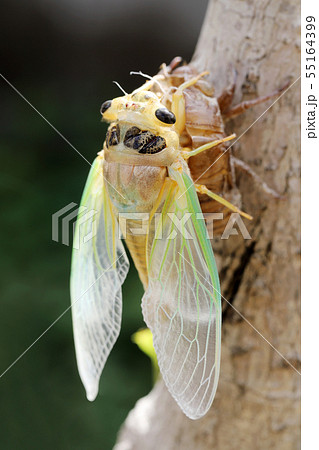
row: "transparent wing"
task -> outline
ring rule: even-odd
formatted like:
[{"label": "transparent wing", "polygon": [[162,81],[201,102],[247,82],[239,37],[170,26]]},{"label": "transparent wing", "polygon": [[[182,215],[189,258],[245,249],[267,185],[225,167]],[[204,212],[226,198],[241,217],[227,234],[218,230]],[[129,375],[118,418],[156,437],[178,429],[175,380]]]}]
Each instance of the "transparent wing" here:
[{"label": "transparent wing", "polygon": [[170,392],[186,415],[193,419],[198,419],[206,413],[212,404],[218,383],[220,359],[221,317],[220,288],[217,270],[210,242],[206,235],[206,230],[196,192],[190,178],[185,172],[181,173],[169,168],[170,179],[178,183],[172,183],[162,210],[161,220],[157,217],[158,224],[154,235],[148,261],[149,277],[149,284],[142,303],[143,313],[146,323],[153,333],[154,345],[163,378]]},{"label": "transparent wing", "polygon": [[104,185],[102,166],[103,162],[102,157],[97,157],[91,168],[82,198],[75,230],[72,259],[71,278],[71,298],[73,327],[78,369],[89,400],[94,400],[98,392],[99,379],[108,356],[119,334],[121,321],[122,305],[121,286],[126,276],[129,266],[125,251],[119,236],[117,221],[113,214],[109,198]]}]

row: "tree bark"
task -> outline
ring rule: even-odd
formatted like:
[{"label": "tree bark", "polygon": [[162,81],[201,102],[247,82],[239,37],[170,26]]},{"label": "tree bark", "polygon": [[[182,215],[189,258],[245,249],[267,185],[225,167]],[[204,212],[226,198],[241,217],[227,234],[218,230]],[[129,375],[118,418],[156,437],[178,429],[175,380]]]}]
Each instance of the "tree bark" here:
[{"label": "tree bark", "polygon": [[[162,381],[158,382],[150,394],[139,401],[129,415],[119,435],[116,450],[173,449],[295,449],[300,447],[299,416],[300,400],[300,376],[289,364],[300,370],[300,246],[299,227],[300,205],[300,124],[300,85],[297,81],[240,139],[236,146],[235,155],[247,163],[272,187],[285,196],[283,200],[275,200],[269,197],[243,172],[238,174],[237,184],[241,193],[245,210],[255,217],[248,229],[252,239],[244,242],[241,236],[233,236],[227,241],[217,241],[215,250],[220,270],[223,295],[243,316],[238,314],[230,305],[226,305],[223,322],[221,375],[216,396],[208,415],[196,422],[185,417],[169,394]],[[227,86],[233,68],[238,73],[233,104],[269,93],[282,86],[290,76],[293,83],[299,76],[299,1],[253,0],[210,0],[205,20],[191,65],[198,71],[208,70],[217,95]],[[227,130],[240,136],[269,106],[270,102],[250,110],[228,123]],[[289,362],[280,356],[272,347],[276,348]],[[247,323],[242,317],[246,318],[256,329]]]}]

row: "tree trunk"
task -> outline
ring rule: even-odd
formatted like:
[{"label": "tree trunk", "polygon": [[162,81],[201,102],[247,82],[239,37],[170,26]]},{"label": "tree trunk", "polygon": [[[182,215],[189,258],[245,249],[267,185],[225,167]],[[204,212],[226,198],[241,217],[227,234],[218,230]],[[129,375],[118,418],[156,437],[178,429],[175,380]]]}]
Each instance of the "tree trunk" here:
[{"label": "tree trunk", "polygon": [[[300,320],[300,261],[299,217],[300,213],[299,153],[300,143],[300,87],[298,81],[240,139],[235,148],[236,156],[247,163],[272,187],[286,197],[280,201],[267,197],[245,172],[238,173],[237,184],[241,193],[245,210],[255,217],[248,228],[252,239],[245,242],[241,236],[233,236],[227,241],[213,243],[221,274],[222,294],[232,305],[226,304],[223,321],[221,374],[216,396],[210,412],[200,420],[192,421],[182,413],[168,392],[162,381],[158,382],[150,394],[139,401],[129,415],[120,433],[116,450],[173,449],[295,449],[300,447],[299,418],[300,355],[299,350]],[[210,0],[205,20],[191,65],[198,71],[208,70],[217,95],[225,88],[234,68],[238,72],[234,103],[268,94],[282,86],[290,76],[293,83],[299,76],[299,2],[295,0],[268,0],[252,1]],[[228,123],[227,130],[239,136],[270,106],[271,102],[256,107]],[[285,357],[279,355],[272,346]]]}]

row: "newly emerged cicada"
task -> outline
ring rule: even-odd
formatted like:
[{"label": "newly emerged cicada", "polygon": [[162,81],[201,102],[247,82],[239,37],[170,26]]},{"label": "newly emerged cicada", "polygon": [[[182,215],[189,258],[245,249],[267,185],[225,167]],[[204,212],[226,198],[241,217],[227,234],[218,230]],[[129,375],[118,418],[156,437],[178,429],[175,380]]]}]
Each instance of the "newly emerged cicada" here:
[{"label": "newly emerged cicada", "polygon": [[[165,91],[152,92],[151,88],[161,79],[155,77],[133,92],[104,103],[101,109],[102,117],[109,125],[103,150],[98,154],[88,177],[81,203],[88,211],[95,210],[95,229],[92,234],[92,224],[78,217],[75,239],[79,242],[79,233],[94,236],[90,239],[84,239],[79,249],[73,249],[71,284],[72,309],[75,345],[79,372],[89,400],[94,400],[97,394],[101,372],[120,331],[122,304],[121,286],[130,267],[120,236],[121,231],[129,249],[145,289],[142,304],[143,317],[151,331],[161,373],[170,392],[186,415],[196,420],[206,413],[213,402],[219,377],[221,338],[221,300],[219,280],[214,256],[197,194],[206,194],[237,213],[241,211],[203,186],[194,184],[188,164],[188,159],[215,146],[232,139],[234,135],[205,144],[193,149],[181,144],[181,135],[185,127],[185,90],[196,84],[203,74],[181,84],[171,95],[170,110],[165,107]],[[138,214],[142,214],[146,226],[142,226]]]}]

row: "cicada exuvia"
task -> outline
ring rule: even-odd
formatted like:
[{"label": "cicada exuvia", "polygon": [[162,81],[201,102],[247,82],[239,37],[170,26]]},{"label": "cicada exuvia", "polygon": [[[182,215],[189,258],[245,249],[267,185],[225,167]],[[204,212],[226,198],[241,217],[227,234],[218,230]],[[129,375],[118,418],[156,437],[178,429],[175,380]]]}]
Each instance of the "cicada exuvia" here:
[{"label": "cicada exuvia", "polygon": [[[75,235],[76,242],[80,242],[79,235],[91,235],[91,239],[84,239],[79,248],[73,250],[71,284],[72,310],[75,344],[79,372],[89,400],[94,400],[97,394],[101,372],[120,331],[122,304],[121,286],[130,267],[120,236],[121,231],[129,249],[145,289],[142,304],[143,317],[151,331],[161,373],[168,389],[186,415],[196,420],[206,413],[213,402],[219,377],[221,338],[221,298],[219,280],[214,256],[197,194],[207,195],[233,211],[242,213],[237,208],[202,185],[194,184],[188,162],[192,157],[230,140],[234,135],[218,139],[193,148],[181,143],[185,128],[185,91],[196,84],[204,74],[192,77],[172,90],[165,88],[165,71],[131,93],[103,103],[101,110],[102,117],[109,125],[103,149],[98,155],[90,171],[81,202],[87,211],[95,211],[95,229],[92,234],[90,222],[78,218]],[[140,232],[138,213],[142,215],[147,226]],[[166,108],[169,99],[170,110]]]}]

